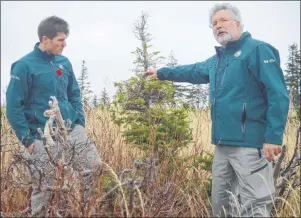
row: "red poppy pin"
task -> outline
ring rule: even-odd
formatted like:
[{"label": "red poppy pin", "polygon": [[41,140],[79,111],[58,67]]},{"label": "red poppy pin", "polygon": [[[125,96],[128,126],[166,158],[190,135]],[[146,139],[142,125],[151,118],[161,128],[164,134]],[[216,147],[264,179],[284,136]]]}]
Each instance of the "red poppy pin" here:
[{"label": "red poppy pin", "polygon": [[62,74],[62,72],[59,68],[57,71],[56,69],[56,74],[59,76],[63,75]]}]

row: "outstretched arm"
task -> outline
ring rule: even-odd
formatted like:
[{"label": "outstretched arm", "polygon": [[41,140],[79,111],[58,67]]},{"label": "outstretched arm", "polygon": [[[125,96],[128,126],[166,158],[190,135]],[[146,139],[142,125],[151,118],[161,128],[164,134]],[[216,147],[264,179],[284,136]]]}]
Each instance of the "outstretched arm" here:
[{"label": "outstretched arm", "polygon": [[152,78],[157,78],[160,80],[170,80],[176,82],[188,82],[194,84],[204,84],[209,83],[209,77],[208,66],[207,68],[206,62],[198,62],[194,64],[184,65],[182,65],[170,67],[164,67],[157,70],[153,68],[148,69],[145,73],[144,75],[146,76],[150,76]]}]

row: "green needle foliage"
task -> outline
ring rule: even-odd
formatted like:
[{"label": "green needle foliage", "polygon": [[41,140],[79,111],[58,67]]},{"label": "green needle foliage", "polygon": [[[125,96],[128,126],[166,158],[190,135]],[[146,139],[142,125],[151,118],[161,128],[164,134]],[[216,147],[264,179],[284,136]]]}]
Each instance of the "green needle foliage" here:
[{"label": "green needle foliage", "polygon": [[187,145],[192,138],[191,130],[189,126],[188,111],[183,107],[174,107],[176,99],[174,98],[175,89],[170,81],[162,81],[144,78],[143,73],[150,67],[155,67],[159,65],[164,57],[160,56],[158,51],[152,52],[149,51],[151,38],[151,34],[147,32],[148,25],[147,24],[148,15],[143,12],[140,17],[134,24],[134,34],[141,43],[141,47],[138,47],[133,53],[136,57],[134,62],[136,75],[127,80],[116,83],[117,91],[111,110],[113,113],[113,119],[115,123],[124,127],[123,134],[128,142],[134,144],[139,148],[146,152],[146,155],[157,153],[162,159],[168,153],[173,153],[177,151],[181,148]]}]

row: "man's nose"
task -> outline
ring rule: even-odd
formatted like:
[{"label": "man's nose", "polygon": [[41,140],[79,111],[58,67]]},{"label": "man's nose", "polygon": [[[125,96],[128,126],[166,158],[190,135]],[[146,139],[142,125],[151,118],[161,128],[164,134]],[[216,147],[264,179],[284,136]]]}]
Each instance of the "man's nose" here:
[{"label": "man's nose", "polygon": [[220,29],[222,27],[220,23],[222,22],[217,22],[216,27],[216,29]]}]

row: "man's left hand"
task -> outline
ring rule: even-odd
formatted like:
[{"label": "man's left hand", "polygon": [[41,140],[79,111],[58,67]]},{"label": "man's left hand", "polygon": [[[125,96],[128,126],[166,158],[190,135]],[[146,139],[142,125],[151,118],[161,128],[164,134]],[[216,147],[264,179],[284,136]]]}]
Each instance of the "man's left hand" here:
[{"label": "man's left hand", "polygon": [[266,143],[264,143],[263,147],[263,151],[266,157],[269,162],[274,161],[276,160],[276,156],[281,153],[281,145],[272,144]]}]

